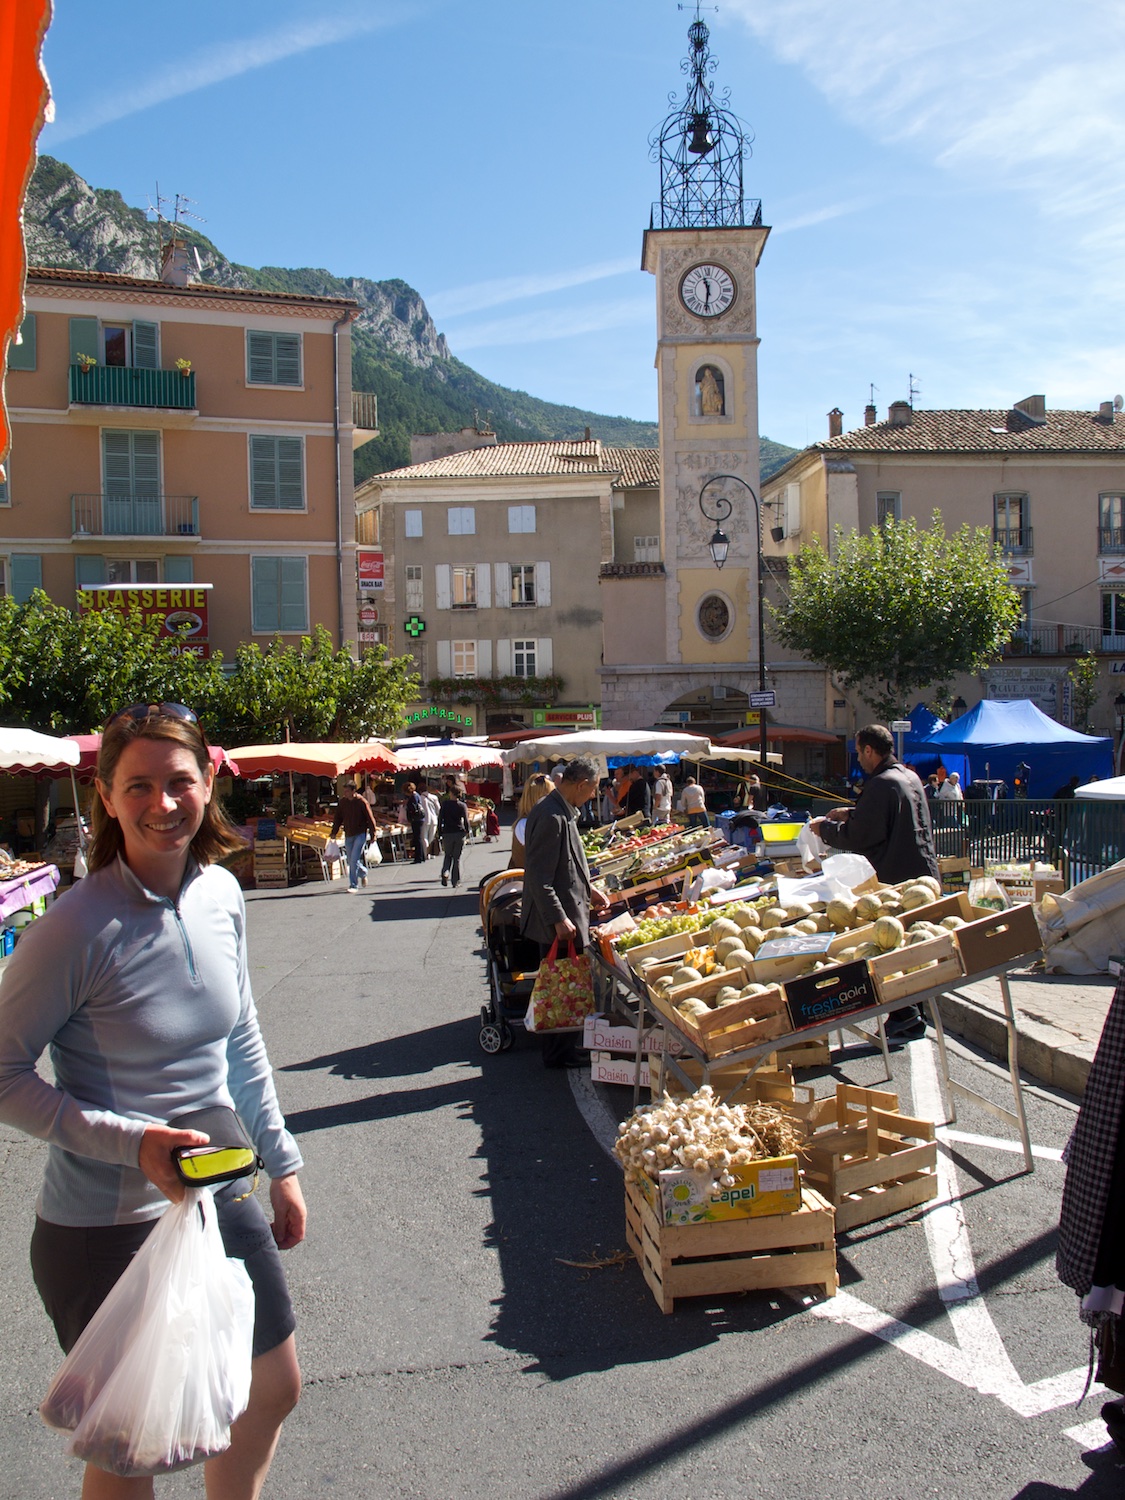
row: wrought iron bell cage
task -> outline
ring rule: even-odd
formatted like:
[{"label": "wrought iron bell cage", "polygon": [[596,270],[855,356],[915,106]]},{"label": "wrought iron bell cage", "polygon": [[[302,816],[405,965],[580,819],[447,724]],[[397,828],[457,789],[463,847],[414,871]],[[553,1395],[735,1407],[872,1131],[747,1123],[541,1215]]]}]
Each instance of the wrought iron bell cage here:
[{"label": "wrought iron bell cage", "polygon": [[673,109],[650,139],[651,154],[660,167],[660,201],[654,205],[649,226],[665,229],[760,226],[762,221],[760,200],[744,200],[743,165],[751,151],[752,131],[729,109],[729,89],[716,96],[710,77],[718,66],[709,53],[709,28],[699,17],[689,25],[690,55],[681,60],[681,69],[690,81],[685,97],[678,102],[675,92],[668,96]]}]

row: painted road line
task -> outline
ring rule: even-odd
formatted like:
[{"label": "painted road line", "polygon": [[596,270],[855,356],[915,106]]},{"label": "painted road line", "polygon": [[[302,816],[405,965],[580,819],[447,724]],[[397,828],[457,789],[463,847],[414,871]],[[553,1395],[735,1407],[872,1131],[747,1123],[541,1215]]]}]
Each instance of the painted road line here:
[{"label": "painted road line", "polygon": [[945,1342],[924,1331],[912,1327],[875,1308],[846,1292],[838,1291],[835,1296],[806,1308],[810,1314],[824,1320],[847,1326],[881,1339],[934,1370],[971,1389],[978,1389],[976,1370],[972,1361],[961,1349]]},{"label": "painted road line", "polygon": [[[972,1134],[947,1127],[938,1127],[936,1133],[940,1140],[987,1147],[1010,1153],[1022,1155],[1023,1150],[1021,1142]],[[1032,1145],[1031,1149],[1034,1157],[1048,1161],[1061,1162],[1063,1152],[1059,1149]]]},{"label": "painted road line", "polygon": [[1108,1439],[1106,1424],[1100,1418],[1087,1423],[1064,1430],[1064,1435],[1080,1445],[1084,1450],[1109,1451],[1115,1447],[1111,1439]]}]

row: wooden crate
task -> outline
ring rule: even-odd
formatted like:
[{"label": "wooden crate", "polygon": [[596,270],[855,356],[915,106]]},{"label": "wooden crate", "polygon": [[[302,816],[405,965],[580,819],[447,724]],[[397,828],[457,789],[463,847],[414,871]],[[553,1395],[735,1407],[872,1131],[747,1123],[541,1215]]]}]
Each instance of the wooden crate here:
[{"label": "wooden crate", "polygon": [[880,1002],[896,1001],[963,977],[961,957],[952,932],[887,952],[868,960],[868,968],[873,975]]},{"label": "wooden crate", "polygon": [[279,874],[268,874],[256,871],[254,877],[254,887],[259,890],[287,888],[288,883],[287,875],[284,870]]},{"label": "wooden crate", "polygon": [[777,1064],[791,1068],[829,1067],[831,1062],[830,1048],[826,1036],[822,1038],[812,1038],[807,1041],[803,1041],[781,1050],[776,1055]]},{"label": "wooden crate", "polygon": [[[791,1029],[783,993],[780,988],[775,987],[765,993],[698,1016],[685,1016],[676,1009],[665,993],[653,988],[649,990],[650,1003],[657,1012],[711,1061],[784,1035]],[[726,976],[713,976],[690,989],[698,993],[710,986],[718,989]]]},{"label": "wooden crate", "polygon": [[897,1094],[840,1084],[835,1096],[817,1100],[804,1114],[810,1133],[802,1152],[804,1178],[835,1208],[837,1232],[843,1232],[932,1200],[938,1193],[934,1123],[899,1113]]},{"label": "wooden crate", "polygon": [[663,1313],[672,1313],[677,1297],[712,1296],[790,1286],[815,1287],[826,1297],[834,1296],[838,1286],[833,1209],[814,1188],[803,1187],[801,1208],[795,1213],[684,1226],[663,1225],[638,1188],[625,1181],[626,1239]]},{"label": "wooden crate", "polygon": [[[791,1067],[770,1066],[768,1061],[748,1078],[750,1065],[745,1063],[736,1066],[711,1068],[709,1082],[716,1095],[724,1098],[735,1093],[734,1103],[766,1102],[786,1106],[793,1102],[795,1094]],[[665,1092],[676,1099],[696,1090],[703,1084],[703,1064],[686,1056],[675,1058],[675,1062],[691,1079],[690,1088],[666,1065],[664,1054],[650,1054],[651,1097],[658,1100]]]}]

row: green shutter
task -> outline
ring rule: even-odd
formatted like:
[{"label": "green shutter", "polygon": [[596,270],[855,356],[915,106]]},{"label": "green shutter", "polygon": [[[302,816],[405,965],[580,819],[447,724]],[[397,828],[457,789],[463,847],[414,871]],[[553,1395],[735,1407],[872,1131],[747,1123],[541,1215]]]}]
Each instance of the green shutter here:
[{"label": "green shutter", "polygon": [[277,439],[277,467],[278,501],[281,509],[298,509],[304,508],[302,444],[301,438],[283,437]]},{"label": "green shutter", "polygon": [[275,370],[274,378],[277,384],[301,385],[301,343],[300,336],[296,334],[273,334],[274,344]]},{"label": "green shutter", "polygon": [[274,382],[274,352],[273,335],[267,333],[247,331],[247,378],[250,383],[270,384]]},{"label": "green shutter", "polygon": [[247,379],[251,384],[301,385],[301,339],[299,334],[280,334],[247,330]]},{"label": "green shutter", "polygon": [[256,557],[251,559],[252,573],[252,629],[256,632],[276,632],[279,628],[278,602],[280,589],[281,559],[274,557]]},{"label": "green shutter", "polygon": [[190,584],[194,582],[193,569],[193,557],[185,555],[166,555],[163,560],[163,579],[166,584]]},{"label": "green shutter", "polygon": [[11,570],[11,588],[12,596],[18,605],[27,602],[32,592],[42,587],[42,574],[41,559],[39,555],[13,553],[10,558]]},{"label": "green shutter", "polygon": [[255,509],[304,509],[302,439],[287,437],[279,438],[251,434],[251,507]]},{"label": "green shutter", "polygon": [[76,585],[78,589],[84,589],[98,587],[104,584],[106,580],[105,560],[103,556],[95,555],[78,554],[75,558]]},{"label": "green shutter", "polygon": [[20,328],[20,344],[14,341],[9,345],[8,356],[8,368],[12,370],[34,370],[36,366],[36,315],[30,313],[25,316]]},{"label": "green shutter", "polygon": [[160,491],[160,432],[143,430],[125,431],[106,430],[102,432],[104,492],[111,495],[157,495]]},{"label": "green shutter", "polygon": [[99,356],[98,342],[98,322],[96,318],[82,317],[70,317],[69,325],[70,364],[75,364],[80,354],[87,355],[96,360]]},{"label": "green shutter", "polygon": [[286,557],[279,560],[281,564],[279,614],[281,630],[285,632],[302,632],[307,630],[306,581],[307,559]]},{"label": "green shutter", "polygon": [[158,324],[149,322],[133,321],[133,367],[154,370],[159,368],[158,333]]}]

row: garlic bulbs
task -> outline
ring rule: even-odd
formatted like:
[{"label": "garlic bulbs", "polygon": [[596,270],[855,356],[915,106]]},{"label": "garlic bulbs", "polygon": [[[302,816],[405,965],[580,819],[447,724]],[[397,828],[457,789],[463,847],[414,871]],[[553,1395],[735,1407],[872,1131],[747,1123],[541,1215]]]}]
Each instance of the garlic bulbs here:
[{"label": "garlic bulbs", "polygon": [[749,1105],[725,1104],[717,1100],[710,1085],[704,1085],[694,1094],[678,1100],[665,1094],[661,1101],[638,1110],[619,1126],[615,1150],[631,1181],[643,1173],[655,1179],[661,1170],[680,1168],[711,1178],[714,1193],[736,1185],[730,1170],[759,1159],[793,1154],[800,1142],[792,1121],[776,1107],[762,1102]]}]

